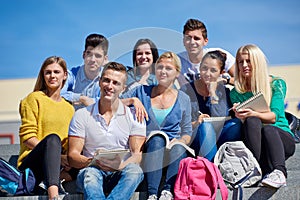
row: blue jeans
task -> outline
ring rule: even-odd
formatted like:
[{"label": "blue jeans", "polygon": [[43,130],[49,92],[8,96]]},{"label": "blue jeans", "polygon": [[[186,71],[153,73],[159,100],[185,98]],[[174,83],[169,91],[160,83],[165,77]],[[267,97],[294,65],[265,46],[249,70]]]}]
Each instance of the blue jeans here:
[{"label": "blue jeans", "polygon": [[146,179],[148,186],[148,194],[151,195],[153,194],[158,195],[159,186],[162,179],[163,168],[166,168],[166,177],[164,181],[163,190],[167,190],[172,192],[175,183],[180,161],[187,156],[186,149],[180,145],[176,145],[170,150],[165,150],[166,141],[163,137],[159,136],[154,136],[145,144],[146,152],[144,155],[144,168]]},{"label": "blue jeans", "polygon": [[241,125],[242,125],[241,121],[237,118],[234,118],[226,121],[220,134],[219,138],[216,138],[217,134],[214,129],[212,124],[209,122],[204,122],[200,124],[197,130],[195,137],[191,146],[195,149],[195,152],[211,161],[213,161],[213,159],[217,151],[218,146],[219,147],[226,142],[230,141],[234,141],[241,140]]},{"label": "blue jeans", "polygon": [[77,178],[77,183],[78,191],[84,194],[84,199],[91,200],[96,199],[94,200],[115,199],[130,199],[133,194],[141,181],[143,180],[143,172],[140,166],[134,163],[130,163],[121,171],[114,172],[110,172],[104,171],[94,167],[87,167],[81,170],[80,171]]}]

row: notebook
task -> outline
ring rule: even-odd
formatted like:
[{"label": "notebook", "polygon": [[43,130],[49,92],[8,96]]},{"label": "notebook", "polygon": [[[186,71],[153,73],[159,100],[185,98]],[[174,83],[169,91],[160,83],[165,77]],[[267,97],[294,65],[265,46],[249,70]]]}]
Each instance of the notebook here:
[{"label": "notebook", "polygon": [[212,123],[214,129],[216,134],[218,138],[223,128],[226,121],[232,118],[229,116],[226,117],[215,117],[203,118],[204,123],[205,122],[209,122]]},{"label": "notebook", "polygon": [[111,159],[109,160],[115,159],[117,155],[119,156],[121,160],[123,160],[125,156],[129,154],[130,152],[130,150],[128,149],[112,150],[107,150],[100,149],[96,150],[96,151],[92,161],[90,162],[89,166],[97,166],[96,161],[102,158]]},{"label": "notebook", "polygon": [[269,106],[268,106],[266,101],[262,93],[260,92],[257,93],[257,94],[245,101],[240,104],[236,107],[236,110],[239,111],[241,109],[249,108],[255,111],[260,112],[265,112],[269,110]]},{"label": "notebook", "polygon": [[195,153],[194,149],[193,149],[184,143],[177,140],[178,141],[172,141],[174,142],[170,143],[169,137],[165,132],[157,130],[153,131],[151,131],[149,135],[147,137],[146,142],[152,137],[156,136],[154,135],[159,135],[165,138],[166,144],[166,149],[171,150],[174,145],[180,145],[186,149],[191,155],[195,157]]}]

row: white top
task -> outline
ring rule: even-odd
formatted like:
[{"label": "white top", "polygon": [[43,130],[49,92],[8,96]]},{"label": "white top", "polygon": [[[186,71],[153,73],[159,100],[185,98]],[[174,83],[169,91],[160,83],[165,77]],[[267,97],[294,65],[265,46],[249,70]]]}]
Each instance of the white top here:
[{"label": "white top", "polygon": [[87,157],[93,157],[96,150],[101,148],[110,150],[115,149],[129,149],[129,136],[139,135],[140,136],[146,136],[146,127],[145,122],[139,123],[135,118],[135,114],[134,110],[126,106],[119,100],[119,106],[117,111],[110,121],[109,125],[107,125],[105,120],[99,112],[98,107],[98,101],[94,104],[76,111],[70,124],[69,132],[69,136],[74,136],[86,139],[84,140],[83,155]]}]

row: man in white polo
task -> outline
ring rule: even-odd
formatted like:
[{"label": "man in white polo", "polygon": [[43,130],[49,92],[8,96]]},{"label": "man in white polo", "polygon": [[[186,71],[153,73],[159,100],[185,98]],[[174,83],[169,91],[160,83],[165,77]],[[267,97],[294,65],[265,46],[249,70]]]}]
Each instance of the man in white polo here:
[{"label": "man in white polo", "polygon": [[[68,157],[70,166],[81,169],[78,175],[77,180],[78,190],[84,193],[84,199],[130,199],[136,188],[143,179],[143,171],[139,165],[142,159],[142,147],[145,141],[146,131],[146,127],[145,122],[140,123],[135,118],[135,111],[123,104],[119,98],[119,94],[124,90],[127,77],[126,68],[121,64],[114,62],[109,62],[104,68],[99,82],[101,93],[99,101],[94,104],[76,111],[70,125],[69,132],[69,146]],[[96,163],[96,166],[88,166],[94,154],[97,149],[109,150],[130,149],[130,153],[123,161],[118,157],[112,160],[104,158],[99,159]]]}]

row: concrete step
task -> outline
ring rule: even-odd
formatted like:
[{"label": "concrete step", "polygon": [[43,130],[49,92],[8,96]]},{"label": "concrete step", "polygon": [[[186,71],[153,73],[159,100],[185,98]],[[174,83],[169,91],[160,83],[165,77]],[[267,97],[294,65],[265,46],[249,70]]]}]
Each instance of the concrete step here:
[{"label": "concrete step", "polygon": [[[275,189],[264,187],[259,187],[243,188],[243,199],[258,200],[267,200],[265,199],[279,200],[283,199],[288,200],[300,200],[300,144],[296,144],[296,151],[294,155],[286,161],[286,165],[288,170],[287,186],[281,188],[277,190]],[[16,164],[17,158],[19,151],[19,144],[15,144],[11,145],[0,145],[0,156],[13,164]],[[83,199],[83,195],[75,193],[75,188],[76,186],[74,182],[64,185],[67,191],[72,193],[66,196],[60,195],[61,199],[70,199],[79,200]],[[20,199],[29,200],[48,200],[47,196],[22,196],[18,197],[3,197],[0,199],[9,200],[11,199],[16,200]],[[147,195],[144,187],[140,187],[137,193],[136,191],[130,200],[147,200]],[[235,191],[229,190],[229,199],[239,199],[239,194]],[[217,193],[217,199],[221,199],[220,191]]]}]

